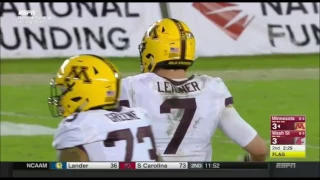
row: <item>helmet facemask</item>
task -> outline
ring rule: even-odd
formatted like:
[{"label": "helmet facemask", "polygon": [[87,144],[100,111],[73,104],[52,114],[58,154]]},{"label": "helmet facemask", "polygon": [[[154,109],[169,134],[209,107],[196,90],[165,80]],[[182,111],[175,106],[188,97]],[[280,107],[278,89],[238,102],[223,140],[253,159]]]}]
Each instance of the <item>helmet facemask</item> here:
[{"label": "helmet facemask", "polygon": [[64,95],[68,92],[72,90],[73,85],[66,87],[62,85],[60,85],[56,83],[54,78],[52,78],[50,84],[50,96],[48,99],[48,103],[50,112],[53,117],[58,117],[62,116],[65,110],[61,104],[61,101]]},{"label": "helmet facemask", "polygon": [[59,92],[57,84],[55,83],[55,79],[53,78],[50,83],[50,97],[48,99],[48,104],[50,112],[53,117],[57,117],[61,116],[63,112],[62,113],[63,109],[61,105],[60,106],[60,101],[62,93],[57,93]]}]

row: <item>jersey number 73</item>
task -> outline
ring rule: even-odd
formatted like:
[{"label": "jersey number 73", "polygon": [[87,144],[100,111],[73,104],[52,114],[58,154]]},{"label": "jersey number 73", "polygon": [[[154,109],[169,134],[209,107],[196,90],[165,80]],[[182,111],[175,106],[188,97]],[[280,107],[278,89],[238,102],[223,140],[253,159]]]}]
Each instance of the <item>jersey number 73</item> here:
[{"label": "jersey number 73", "polygon": [[[132,162],[134,143],[134,139],[135,139],[129,127],[128,129],[123,129],[110,132],[107,136],[106,140],[104,142],[104,146],[107,147],[115,147],[115,141],[118,141],[125,140],[127,144],[126,147],[126,152],[124,161],[127,162]],[[156,148],[155,143],[154,137],[152,131],[151,126],[146,126],[142,127],[138,127],[136,137],[139,144],[144,142],[143,138],[148,136],[151,140],[152,144],[152,149],[149,149],[149,156],[151,160],[157,160]]]}]

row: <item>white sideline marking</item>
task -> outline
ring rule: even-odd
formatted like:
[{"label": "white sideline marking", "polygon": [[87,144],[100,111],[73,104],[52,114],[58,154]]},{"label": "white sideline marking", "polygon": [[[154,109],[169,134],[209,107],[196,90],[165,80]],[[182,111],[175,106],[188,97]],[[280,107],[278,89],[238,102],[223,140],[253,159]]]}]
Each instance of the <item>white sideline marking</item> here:
[{"label": "white sideline marking", "polygon": [[[33,115],[23,114],[12,112],[0,112],[1,115],[13,116],[20,117],[28,117],[33,118],[48,119],[52,119],[52,118],[44,116],[37,116]],[[234,142],[230,140],[225,140],[223,137],[215,135],[213,138],[218,140],[219,142],[227,144],[234,144]],[[320,149],[320,147],[319,146],[307,144],[307,148],[314,149]],[[270,144],[270,140],[266,140],[265,139],[266,143]],[[2,132],[2,123],[1,125],[1,134]],[[2,134],[1,135],[2,137]]]},{"label": "white sideline marking", "polygon": [[14,116],[17,117],[28,117],[32,118],[47,119],[52,119],[49,114],[48,117],[44,116],[38,116],[25,114],[12,112],[0,112],[0,115]]},{"label": "white sideline marking", "polygon": [[48,135],[53,135],[55,131],[55,129],[48,127],[43,126],[34,124],[28,124],[5,122],[0,122],[1,129],[0,134],[2,136],[29,136]]},{"label": "white sideline marking", "polygon": [[[194,74],[192,73],[201,74],[206,74],[210,76],[216,77],[220,77],[226,81],[230,80],[241,81],[254,81],[277,80],[289,80],[294,79],[292,80],[313,79],[319,79],[319,72],[320,74],[319,68],[307,68],[301,69],[290,68],[286,69],[269,69],[231,70],[207,70],[191,71],[187,74]],[[48,84],[49,80],[53,77],[53,74],[48,74],[0,74],[1,81],[0,86],[20,86],[41,85]],[[140,73],[137,72],[123,72],[122,75],[124,77],[135,75]]]}]

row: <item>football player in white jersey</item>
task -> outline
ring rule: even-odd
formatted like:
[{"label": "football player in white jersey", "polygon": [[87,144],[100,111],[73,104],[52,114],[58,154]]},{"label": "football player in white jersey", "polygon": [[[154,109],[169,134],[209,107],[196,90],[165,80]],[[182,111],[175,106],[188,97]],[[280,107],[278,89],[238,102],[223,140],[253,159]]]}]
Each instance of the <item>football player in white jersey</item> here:
[{"label": "football player in white jersey", "polygon": [[195,59],[195,38],[186,24],[178,20],[165,18],[156,22],[148,28],[139,46],[142,74],[124,78],[122,82],[122,93],[120,99],[120,103],[125,106],[132,107],[141,107],[147,110],[152,117],[152,123],[157,149],[160,153],[164,161],[211,161],[212,157],[212,149],[211,140],[216,129],[219,128],[231,139],[245,149],[249,153],[246,157],[246,161],[264,161],[267,153],[267,149],[263,140],[251,126],[244,120],[241,117],[233,106],[233,99],[228,89],[221,78],[216,78],[205,75],[193,75],[188,78],[186,72],[193,63]]},{"label": "football player in white jersey", "polygon": [[128,162],[133,161],[157,161],[154,139],[148,115],[146,111],[140,108],[128,108],[119,106],[118,98],[120,94],[120,76],[117,68],[108,61],[97,56],[91,55],[79,55],[65,60],[55,77],[51,81],[51,96],[48,101],[52,115],[65,117],[59,125],[54,137],[53,146],[58,152],[58,157],[59,161],[124,161]]}]

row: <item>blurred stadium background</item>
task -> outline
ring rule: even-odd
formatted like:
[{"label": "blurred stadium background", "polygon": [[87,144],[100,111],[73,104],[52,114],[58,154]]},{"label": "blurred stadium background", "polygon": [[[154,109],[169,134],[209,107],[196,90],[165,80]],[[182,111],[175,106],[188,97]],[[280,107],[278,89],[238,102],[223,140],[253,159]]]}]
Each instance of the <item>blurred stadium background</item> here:
[{"label": "blurred stadium background", "polygon": [[[320,40],[319,19],[319,3],[301,3],[295,6],[289,3],[176,3],[12,3],[0,3],[1,26],[0,30],[1,52],[1,137],[0,161],[54,161],[57,157],[51,145],[54,131],[61,118],[51,118],[47,106],[47,98],[49,94],[49,81],[66,57],[86,53],[95,54],[106,57],[117,65],[124,76],[139,74],[138,45],[146,28],[161,17],[172,17],[185,21],[194,32],[197,39],[198,57],[190,73],[206,74],[223,78],[235,99],[235,105],[240,113],[262,136],[269,145],[270,139],[270,115],[307,115],[307,157],[302,159],[268,159],[272,161],[319,161],[319,62],[319,44]],[[243,150],[218,131],[212,139],[214,152],[213,161],[237,161],[239,157],[244,154]]]}]

